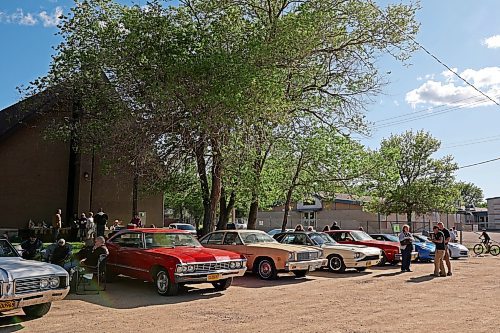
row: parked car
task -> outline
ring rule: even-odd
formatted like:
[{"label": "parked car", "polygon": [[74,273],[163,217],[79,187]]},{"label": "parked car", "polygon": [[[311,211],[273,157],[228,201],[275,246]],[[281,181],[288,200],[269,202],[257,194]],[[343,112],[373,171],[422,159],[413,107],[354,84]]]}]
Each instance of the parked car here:
[{"label": "parked car", "polygon": [[62,300],[69,293],[69,278],[68,274],[62,267],[44,262],[23,259],[11,244],[5,239],[0,239],[0,314],[16,309],[22,308],[28,318],[39,318],[46,314],[49,310],[53,301]]},{"label": "parked car", "polygon": [[226,290],[231,284],[234,277],[243,276],[246,270],[246,259],[242,255],[228,251],[204,248],[191,234],[185,231],[174,229],[150,228],[121,230],[106,242],[109,252],[107,263],[107,273],[109,279],[119,274],[155,283],[157,291],[160,295],[174,295],[178,293],[179,286],[186,284],[203,283],[209,282],[218,290]]},{"label": "parked car", "polygon": [[[325,233],[329,234],[336,241],[342,244],[353,244],[369,246],[376,247],[383,251],[382,255],[383,255],[379,265],[383,265],[388,262],[394,265],[398,263],[401,259],[400,246],[399,242],[385,241],[376,240],[369,236],[366,232],[357,230],[332,230]],[[412,260],[417,257],[417,252],[412,252]]]},{"label": "parked car", "polygon": [[358,245],[343,245],[338,243],[325,233],[321,232],[307,232],[294,231],[276,234],[274,237],[278,242],[286,244],[296,244],[308,246],[318,246],[324,251],[324,255],[328,261],[328,269],[333,272],[343,272],[347,269],[355,269],[359,271],[363,271],[370,266],[378,264],[382,257],[382,253],[380,249],[373,247],[369,247]]},{"label": "parked car", "polygon": [[[281,233],[282,231],[282,229],[280,228],[278,229],[273,229],[268,231],[267,234],[273,237],[277,234]],[[294,229],[285,229],[285,232],[289,232],[294,231]]]},{"label": "parked car", "polygon": [[247,268],[257,274],[262,279],[267,280],[276,278],[279,272],[292,272],[298,277],[303,277],[309,272],[327,265],[327,260],[322,258],[323,253],[322,249],[296,245],[281,244],[263,231],[253,230],[222,230],[210,233],[201,238],[200,242],[205,247],[221,249],[225,249],[239,253],[245,256],[247,260]]},{"label": "parked car", "polygon": [[[417,256],[414,260],[416,261],[427,262],[434,260],[435,254],[435,245],[431,242],[421,240],[417,235],[413,234],[415,240],[413,243],[413,250],[417,252]],[[377,240],[383,240],[390,241],[399,242],[399,237],[391,234],[370,234],[371,237]]]},{"label": "parked car", "polygon": [[193,225],[185,223],[171,223],[170,225],[169,223],[169,228],[173,229],[177,229],[186,231],[193,235],[193,236],[197,236],[197,232],[195,227]]},{"label": "parked car", "polygon": [[[450,256],[451,259],[467,258],[469,252],[468,248],[463,245],[458,243],[454,243],[450,242],[449,244],[448,242],[448,249]],[[416,237],[427,244],[430,244],[435,246],[434,243],[430,242],[428,238],[426,236],[420,235],[413,235]]]}]

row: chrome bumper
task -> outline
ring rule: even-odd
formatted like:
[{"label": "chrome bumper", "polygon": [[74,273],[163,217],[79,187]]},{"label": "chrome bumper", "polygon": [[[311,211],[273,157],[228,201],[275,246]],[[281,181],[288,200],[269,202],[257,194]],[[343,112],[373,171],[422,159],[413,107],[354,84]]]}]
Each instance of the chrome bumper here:
[{"label": "chrome bumper", "polygon": [[175,283],[192,283],[215,282],[224,279],[235,277],[243,276],[247,269],[246,265],[242,268],[236,269],[224,269],[205,272],[181,273],[175,273]]},{"label": "chrome bumper", "polygon": [[67,288],[54,289],[37,292],[27,293],[20,295],[4,295],[0,297],[0,301],[15,301],[15,309],[33,305],[51,302],[60,300],[64,299],[69,292],[70,288],[66,287]]},{"label": "chrome bumper", "polygon": [[297,261],[287,262],[285,265],[285,271],[290,272],[292,271],[303,270],[313,271],[327,265],[328,261],[327,259],[315,259],[317,260],[301,261]]},{"label": "chrome bumper", "polygon": [[[418,256],[418,252],[416,251],[412,251],[411,254],[411,259],[412,261],[416,259]],[[402,255],[403,254],[399,253],[395,255],[395,261],[401,261],[402,259]]]}]

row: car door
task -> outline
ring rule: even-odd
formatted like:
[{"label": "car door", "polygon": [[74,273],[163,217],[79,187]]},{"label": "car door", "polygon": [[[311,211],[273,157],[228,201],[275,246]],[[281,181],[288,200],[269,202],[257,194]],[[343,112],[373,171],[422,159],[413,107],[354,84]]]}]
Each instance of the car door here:
[{"label": "car door", "polygon": [[110,253],[108,260],[108,266],[116,273],[138,278],[142,278],[147,269],[144,264],[144,250],[143,234],[138,232],[126,232],[121,234],[120,234],[113,238],[107,243]]}]

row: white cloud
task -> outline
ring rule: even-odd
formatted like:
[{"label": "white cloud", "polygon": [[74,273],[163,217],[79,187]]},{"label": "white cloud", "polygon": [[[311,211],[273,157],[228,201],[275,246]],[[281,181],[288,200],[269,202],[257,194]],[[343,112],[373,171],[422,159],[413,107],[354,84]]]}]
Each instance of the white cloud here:
[{"label": "white cloud", "polygon": [[[414,108],[418,105],[446,105],[468,108],[472,108],[494,104],[471,87],[467,85],[460,80],[453,79],[453,73],[446,71],[441,73],[446,78],[444,82],[433,80],[428,80],[419,87],[407,93],[405,98],[406,102]],[[461,76],[476,87],[495,100],[499,100],[500,96],[500,67],[488,67],[477,70],[467,69],[460,73]]]},{"label": "white cloud", "polygon": [[398,101],[396,99],[395,101],[394,99],[393,104],[398,107],[400,105]]},{"label": "white cloud", "polygon": [[495,35],[484,39],[482,43],[482,44],[487,46],[487,48],[500,48],[500,35]]},{"label": "white cloud", "polygon": [[446,80],[446,82],[454,82],[456,78],[456,75],[453,73],[457,73],[458,69],[459,68],[451,68],[451,72],[450,70],[446,70],[441,73],[441,74]]},{"label": "white cloud", "polygon": [[25,14],[23,10],[24,9],[18,8],[16,11],[10,14],[5,12],[0,12],[0,23],[10,23],[22,25],[34,25],[38,22],[34,15],[30,13]]},{"label": "white cloud", "polygon": [[58,25],[60,21],[60,17],[62,16],[63,12],[63,11],[62,7],[58,6],[59,7],[56,7],[52,14],[49,14],[45,11],[43,11],[38,14],[42,21],[44,27],[53,27]]}]

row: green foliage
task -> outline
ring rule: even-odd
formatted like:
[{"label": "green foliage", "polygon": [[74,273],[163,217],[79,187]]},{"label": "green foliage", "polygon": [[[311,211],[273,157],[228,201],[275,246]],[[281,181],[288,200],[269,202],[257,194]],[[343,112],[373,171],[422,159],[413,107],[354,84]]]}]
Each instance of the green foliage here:
[{"label": "green foliage", "polygon": [[400,135],[394,135],[382,141],[379,153],[381,162],[379,172],[370,185],[371,189],[370,193],[374,199],[369,206],[372,210],[387,214],[394,213],[405,213],[411,221],[411,213],[422,214],[433,211],[441,211],[446,212],[451,211],[455,208],[456,188],[454,184],[454,172],[457,168],[450,155],[436,160],[432,155],[440,148],[440,142],[428,133],[422,131],[416,132],[408,131]]},{"label": "green foliage", "polygon": [[457,182],[456,185],[458,189],[460,196],[459,198],[460,202],[459,206],[465,206],[471,204],[478,207],[481,207],[481,204],[484,204],[484,197],[482,189],[472,183],[464,182]]}]

